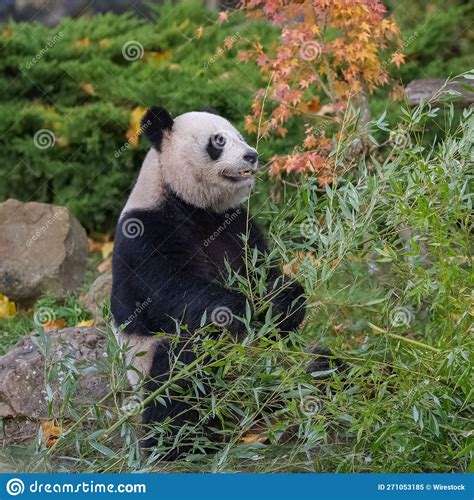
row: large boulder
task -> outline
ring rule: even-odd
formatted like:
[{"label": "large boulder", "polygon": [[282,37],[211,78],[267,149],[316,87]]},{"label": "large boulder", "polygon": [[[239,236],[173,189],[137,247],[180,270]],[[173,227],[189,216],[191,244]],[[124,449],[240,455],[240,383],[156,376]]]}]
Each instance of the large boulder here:
[{"label": "large boulder", "polygon": [[93,315],[96,325],[101,325],[106,323],[103,317],[103,310],[104,306],[110,299],[112,288],[112,271],[110,270],[98,276],[83,299],[83,306]]},{"label": "large boulder", "polygon": [[67,208],[54,205],[33,202],[25,203],[12,199],[0,203],[0,291],[13,300],[22,303],[30,303],[46,292],[50,292],[59,297],[78,287],[84,278],[88,248],[87,238],[85,230]]},{"label": "large boulder", "polygon": [[[74,403],[75,407],[97,401],[104,397],[109,392],[109,385],[105,374],[100,373],[99,366],[104,354],[105,333],[96,327],[88,328],[67,328],[46,333],[47,347],[40,348],[39,337],[24,337],[6,354],[0,357],[0,417],[9,418],[43,420],[48,418],[48,402],[46,383],[50,386],[55,404],[55,412],[58,411],[57,403],[63,400],[64,377],[69,365],[73,364],[78,374],[77,383],[77,390],[74,395]],[[53,366],[55,370],[50,380],[46,381],[45,376]],[[47,359],[43,356],[46,348]]]}]

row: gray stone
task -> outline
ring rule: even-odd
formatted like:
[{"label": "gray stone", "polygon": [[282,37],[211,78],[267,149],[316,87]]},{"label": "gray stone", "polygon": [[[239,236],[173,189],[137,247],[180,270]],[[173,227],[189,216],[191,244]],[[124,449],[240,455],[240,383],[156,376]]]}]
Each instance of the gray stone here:
[{"label": "gray stone", "polygon": [[0,417],[41,420],[49,418],[45,376],[52,366],[57,373],[48,381],[55,399],[54,410],[58,411],[58,403],[63,401],[64,376],[67,370],[63,363],[73,364],[78,371],[77,380],[78,385],[74,395],[74,408],[102,399],[109,391],[108,378],[97,369],[104,355],[105,333],[96,327],[89,328],[67,328],[46,333],[47,343],[45,364],[44,347],[39,337],[24,337],[6,354],[0,357]]},{"label": "gray stone", "polygon": [[46,292],[50,292],[59,297],[77,288],[84,278],[88,249],[87,237],[84,229],[65,207],[34,202],[26,203],[11,199],[0,204],[0,291],[14,301],[29,304]]},{"label": "gray stone", "polygon": [[100,275],[93,283],[84,298],[83,302],[84,306],[93,316],[96,324],[105,324],[103,316],[103,306],[110,298],[112,287],[112,271],[107,271]]}]

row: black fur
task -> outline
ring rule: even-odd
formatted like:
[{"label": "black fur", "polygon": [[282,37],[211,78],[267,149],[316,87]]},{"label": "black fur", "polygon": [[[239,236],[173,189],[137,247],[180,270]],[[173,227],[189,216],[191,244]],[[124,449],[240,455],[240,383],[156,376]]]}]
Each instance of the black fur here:
[{"label": "black fur", "polygon": [[[171,345],[162,338],[156,344],[153,363],[146,387],[148,393],[152,392],[169,378],[169,350],[184,363],[191,363],[195,354],[186,343],[189,334],[200,327],[200,321],[206,310],[208,320],[216,307],[228,307],[235,316],[245,316],[246,299],[243,295],[224,286],[226,275],[224,260],[227,259],[233,269],[242,271],[244,264],[244,247],[241,235],[247,231],[247,214],[243,208],[231,210],[226,214],[213,213],[190,205],[168,189],[160,206],[153,210],[133,210],[123,215],[117,226],[113,259],[112,313],[117,325],[125,325],[125,332],[146,336],[159,332],[165,332],[173,335],[176,331],[175,318],[188,327],[182,331],[178,345]],[[304,317],[303,288],[296,282],[287,282],[281,294],[277,292],[286,279],[275,266],[270,273],[269,289],[275,288],[276,297],[273,302],[273,313],[280,316],[280,331],[285,332],[296,329]],[[145,424],[163,422],[171,417],[176,432],[185,422],[196,421],[198,415],[171,390],[166,398],[166,407],[158,401],[145,407],[143,418]],[[266,252],[267,246],[262,234],[254,224],[249,223],[249,245]],[[244,333],[244,326],[236,318],[226,327],[234,336]],[[186,449],[182,447],[165,458],[173,459]],[[131,223],[138,224],[139,230],[132,233],[129,228]],[[152,447],[155,439],[151,438],[145,442],[145,447]],[[186,388],[184,379],[178,384]]]},{"label": "black fur", "polygon": [[144,116],[141,123],[141,129],[150,142],[157,151],[161,151],[161,145],[163,137],[163,130],[171,130],[173,124],[173,120],[170,114],[162,107],[151,107]]},{"label": "black fur", "polygon": [[304,350],[311,355],[311,359],[305,371],[312,374],[315,378],[319,379],[327,377],[328,373],[323,373],[335,369],[340,372],[346,371],[347,367],[341,359],[335,357],[329,349],[325,348],[321,348],[318,346],[312,346]]},{"label": "black fur", "polygon": [[[168,380],[170,373],[170,354],[187,365],[195,359],[195,354],[188,342],[193,332],[199,328],[204,312],[210,319],[215,308],[229,308],[235,319],[224,327],[237,337],[245,331],[244,325],[235,318],[245,316],[246,299],[243,294],[225,287],[227,272],[225,265],[226,259],[235,271],[242,271],[245,265],[242,235],[248,233],[248,244],[265,253],[268,249],[264,237],[254,223],[248,222],[246,211],[241,207],[224,214],[213,213],[190,205],[166,187],[163,197],[156,209],[131,210],[123,214],[117,225],[113,259],[113,281],[111,305],[115,321],[125,333],[150,337],[159,331],[175,335],[178,321],[182,326],[176,343],[165,337],[158,337],[153,350],[153,361],[145,386],[146,392],[151,393]],[[296,329],[304,318],[304,306],[303,289],[299,284],[282,275],[276,264],[269,272],[268,290],[272,292],[272,310],[282,333]],[[142,420],[148,424],[163,422],[170,418],[176,431],[186,423],[196,421],[197,415],[188,403],[184,403],[174,390],[169,389],[165,395],[166,405],[156,402],[146,406]],[[142,121],[142,129],[156,150],[160,151],[164,131],[173,128],[173,118],[164,108],[153,107],[149,109]],[[216,161],[222,152],[219,142],[210,137],[206,152]],[[176,458],[184,448],[180,448],[166,458]],[[155,439],[151,438],[144,443],[147,448],[153,446]],[[177,384],[182,388],[188,387],[187,381],[181,379]]]},{"label": "black fur", "polygon": [[[212,213],[188,204],[170,191],[166,191],[164,202],[156,210],[135,210],[127,212],[117,224],[113,261],[112,313],[117,324],[127,324],[125,332],[148,335],[161,331],[175,332],[174,319],[178,319],[192,331],[199,327],[202,316],[205,310],[209,319],[213,310],[218,307],[228,307],[237,316],[244,316],[246,300],[244,296],[224,287],[226,276],[224,261],[226,257],[234,270],[244,269],[242,234],[246,233],[247,215],[242,207],[224,214]],[[276,294],[273,309],[274,314],[291,314],[282,321],[281,331],[289,331],[297,328],[304,316],[303,289],[297,282],[285,287],[284,293]],[[263,235],[254,224],[249,223],[249,244],[265,252],[267,248]],[[139,221],[141,235],[129,238],[129,226],[135,220]],[[227,326],[231,332],[238,334],[242,332],[242,325],[236,320]],[[281,286],[283,278],[278,270],[274,269],[271,274],[273,281],[279,280]],[[296,299],[297,305],[290,306]],[[134,315],[138,307],[141,311]]]},{"label": "black fur", "polygon": [[207,143],[206,150],[209,155],[211,159],[215,161],[218,160],[221,155],[223,151],[223,147],[217,147],[213,138],[209,138],[208,145]]}]

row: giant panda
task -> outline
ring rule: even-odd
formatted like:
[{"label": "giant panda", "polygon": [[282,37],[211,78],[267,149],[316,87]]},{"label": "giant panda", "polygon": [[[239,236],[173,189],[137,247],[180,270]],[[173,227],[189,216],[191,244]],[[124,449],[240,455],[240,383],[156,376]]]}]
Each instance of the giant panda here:
[{"label": "giant panda", "polygon": [[[204,314],[210,319],[219,310],[230,311],[232,316],[224,328],[237,337],[245,332],[244,325],[235,318],[245,316],[246,296],[225,287],[227,272],[225,260],[236,272],[244,267],[244,243],[241,235],[246,233],[249,246],[267,253],[267,244],[261,232],[242,205],[253,187],[258,163],[258,154],[228,120],[211,111],[189,112],[173,118],[163,107],[151,107],[142,120],[142,130],[152,145],[145,159],[137,180],[117,223],[113,256],[113,283],[111,301],[111,312],[127,350],[128,361],[135,368],[129,372],[130,383],[137,385],[142,373],[146,378],[146,391],[152,391],[168,379],[171,348],[183,363],[190,363],[194,358],[193,350],[185,347],[187,337],[199,327]],[[272,303],[272,313],[279,316],[278,328],[282,334],[296,329],[304,317],[305,300],[302,285],[282,275],[276,265],[269,274],[271,282],[283,287]],[[170,395],[165,404],[155,403],[145,406],[143,420],[145,424],[155,424],[171,417],[177,430],[190,415],[185,404]],[[157,331],[175,334],[177,322],[187,327],[179,331],[183,340],[172,346],[163,335],[156,336]],[[154,446],[152,439],[145,443],[146,448]],[[326,357],[327,351],[320,350],[322,357]]]}]

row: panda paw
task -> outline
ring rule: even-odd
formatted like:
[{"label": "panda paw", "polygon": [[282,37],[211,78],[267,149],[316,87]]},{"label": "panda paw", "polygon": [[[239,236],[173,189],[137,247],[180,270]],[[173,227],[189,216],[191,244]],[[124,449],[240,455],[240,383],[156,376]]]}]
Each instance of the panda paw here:
[{"label": "panda paw", "polygon": [[341,372],[345,371],[347,367],[343,361],[335,356],[328,348],[311,347],[304,350],[305,352],[312,355],[311,360],[306,369],[306,373],[311,374],[318,374],[313,378],[319,379],[323,378],[334,371]]},{"label": "panda paw", "polygon": [[304,297],[304,291],[299,283],[293,283],[285,293],[278,296],[276,298],[273,305],[273,310],[274,314],[280,314],[279,329],[284,332],[288,332],[296,330],[304,320],[305,312],[305,305],[306,301]]}]

